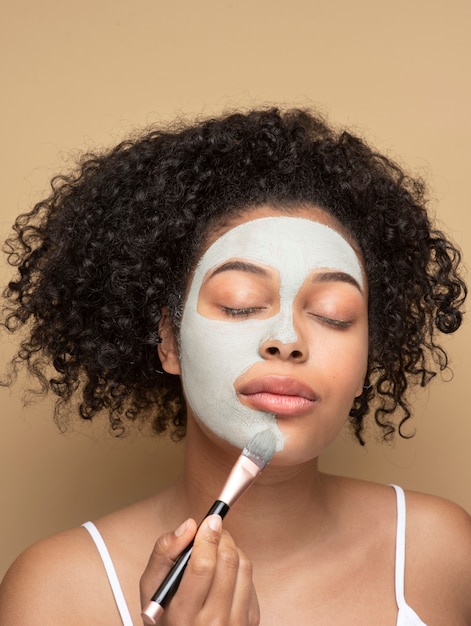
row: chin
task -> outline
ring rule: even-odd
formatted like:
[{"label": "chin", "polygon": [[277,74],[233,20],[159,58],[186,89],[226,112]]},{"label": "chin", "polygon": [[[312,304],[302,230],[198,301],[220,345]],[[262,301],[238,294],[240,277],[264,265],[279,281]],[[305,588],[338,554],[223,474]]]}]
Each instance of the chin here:
[{"label": "chin", "polygon": [[[273,414],[254,410],[246,407],[242,407],[244,413],[240,416],[240,407],[238,407],[231,412],[235,417],[232,422],[223,424],[214,422],[209,419],[202,419],[192,414],[200,430],[212,441],[222,447],[228,448],[239,451],[243,450],[252,438],[258,433],[267,429],[271,431],[276,439],[276,452],[283,451],[285,444],[285,438],[284,434],[280,428],[277,420]],[[231,414],[230,408],[225,413]]]},{"label": "chin", "polygon": [[319,428],[313,428],[309,429],[305,428],[294,427],[294,424],[281,424],[280,429],[284,438],[285,444],[283,450],[275,454],[271,462],[273,465],[282,466],[290,466],[299,465],[310,462],[316,459],[328,449],[336,439],[342,430],[344,423],[342,422],[338,429],[326,430]]}]

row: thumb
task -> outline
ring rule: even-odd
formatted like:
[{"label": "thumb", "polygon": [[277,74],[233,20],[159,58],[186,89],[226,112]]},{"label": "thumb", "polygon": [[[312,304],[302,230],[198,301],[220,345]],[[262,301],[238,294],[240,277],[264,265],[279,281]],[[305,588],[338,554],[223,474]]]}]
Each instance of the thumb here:
[{"label": "thumb", "polygon": [[155,544],[148,562],[140,581],[141,606],[145,606],[152,596],[161,582],[167,574],[182,551],[193,539],[196,533],[197,527],[196,521],[190,518],[184,522],[173,532],[164,534],[160,536]]}]

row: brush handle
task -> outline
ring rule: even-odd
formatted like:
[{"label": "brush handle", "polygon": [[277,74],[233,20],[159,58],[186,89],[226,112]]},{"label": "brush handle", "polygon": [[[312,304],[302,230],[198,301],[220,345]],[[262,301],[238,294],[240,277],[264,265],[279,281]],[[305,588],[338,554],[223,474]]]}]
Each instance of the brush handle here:
[{"label": "brush handle", "polygon": [[[168,574],[152,597],[151,601],[157,603],[164,609],[176,592],[180,583],[192,552],[194,540],[180,553],[180,554]],[[224,518],[230,507],[224,502],[220,500],[216,500],[204,518],[214,514],[218,515],[222,518]]]},{"label": "brush handle", "polygon": [[[204,518],[216,513],[223,519],[230,508],[252,484],[263,468],[254,459],[247,457],[244,449],[233,467],[218,499],[214,503]],[[141,615],[146,624],[156,624],[166,606],[172,598],[177,590],[191,555],[194,542],[192,541],[180,554],[170,571],[151,599]]]}]

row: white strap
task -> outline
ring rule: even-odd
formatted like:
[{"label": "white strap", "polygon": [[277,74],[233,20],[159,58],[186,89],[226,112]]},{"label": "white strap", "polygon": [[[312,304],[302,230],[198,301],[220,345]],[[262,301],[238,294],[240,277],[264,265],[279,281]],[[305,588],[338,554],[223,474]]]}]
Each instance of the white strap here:
[{"label": "white strap", "polygon": [[403,489],[396,485],[391,485],[395,490],[396,494],[397,508],[396,548],[395,581],[396,602],[399,608],[406,606],[404,591],[405,559],[406,516],[406,508],[405,495]]},{"label": "white strap", "polygon": [[94,542],[101,557],[114,597],[116,604],[122,620],[123,626],[133,626],[133,624],[115,569],[108,550],[101,535],[95,525],[91,522],[87,522],[82,525],[90,534]]}]

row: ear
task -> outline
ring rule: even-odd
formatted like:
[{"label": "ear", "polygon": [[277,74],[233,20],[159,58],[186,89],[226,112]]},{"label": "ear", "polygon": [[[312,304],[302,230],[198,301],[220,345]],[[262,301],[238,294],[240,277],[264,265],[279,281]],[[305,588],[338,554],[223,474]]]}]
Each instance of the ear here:
[{"label": "ear", "polygon": [[167,307],[162,307],[162,316],[159,322],[158,327],[159,336],[161,341],[158,345],[158,354],[163,368],[166,373],[179,375],[181,372],[178,345],[175,329]]},{"label": "ear", "polygon": [[363,375],[359,384],[355,398],[360,396],[366,391],[367,391],[372,388],[372,386],[369,382],[371,371],[369,363],[369,361],[366,367],[365,366],[365,371]]}]

